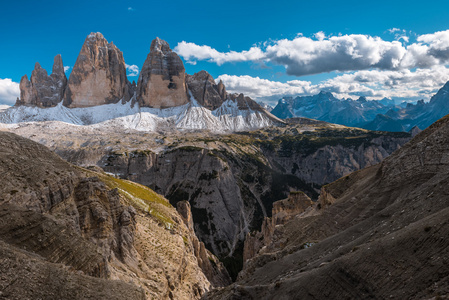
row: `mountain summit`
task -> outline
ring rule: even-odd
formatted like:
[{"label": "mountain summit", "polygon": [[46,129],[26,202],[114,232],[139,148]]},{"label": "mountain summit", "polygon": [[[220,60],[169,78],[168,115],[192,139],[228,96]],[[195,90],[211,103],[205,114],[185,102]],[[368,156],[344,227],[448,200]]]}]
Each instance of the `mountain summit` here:
[{"label": "mountain summit", "polygon": [[55,55],[52,73],[49,77],[47,71],[41,67],[39,63],[37,62],[31,76],[29,81],[27,75],[23,76],[20,82],[20,99],[15,105],[28,105],[40,107],[48,107],[55,106],[62,99],[67,83],[67,79],[65,75],[61,55]]},{"label": "mountain summit", "polygon": [[251,99],[241,94],[228,94],[224,85],[221,81],[217,84],[208,72],[201,71],[191,76],[185,73],[183,62],[164,40],[157,38],[152,41],[149,53],[141,70],[137,85],[130,83],[126,76],[126,67],[122,52],[111,42],[107,42],[102,33],[90,33],[86,38],[68,81],[65,77],[60,54],[56,57],[52,75],[48,76],[46,71],[37,63],[30,82],[25,74],[20,85],[21,99],[17,101],[16,106],[0,114],[0,123],[16,123],[28,121],[61,121],[65,123],[80,125],[90,125],[100,123],[105,130],[114,128],[150,131],[165,129],[209,130],[213,132],[223,132],[249,130],[284,123]]},{"label": "mountain summit", "polygon": [[69,79],[67,89],[64,96],[64,105],[71,107],[87,107],[111,103],[116,103],[121,100],[128,101],[132,97],[131,86],[126,76],[126,68],[122,52],[112,43],[108,43],[101,33],[96,33],[91,33],[86,39],[82,47]]},{"label": "mountain summit", "polygon": [[182,105],[188,103],[188,95],[185,80],[185,69],[182,61],[177,54],[170,49],[169,44],[165,41],[157,38],[151,42],[150,52],[147,57],[141,70],[138,81],[137,98],[140,105],[158,108],[164,108]]}]

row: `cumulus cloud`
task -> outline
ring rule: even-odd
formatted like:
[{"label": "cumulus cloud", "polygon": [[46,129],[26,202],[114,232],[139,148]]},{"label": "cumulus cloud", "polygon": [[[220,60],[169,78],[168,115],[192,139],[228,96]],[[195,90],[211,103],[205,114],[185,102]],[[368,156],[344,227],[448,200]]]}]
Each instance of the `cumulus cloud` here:
[{"label": "cumulus cloud", "polygon": [[64,66],[64,72],[66,72],[72,67],[69,66]]},{"label": "cumulus cloud", "polygon": [[367,35],[358,34],[327,36],[322,32],[316,33],[313,38],[300,35],[291,40],[285,39],[263,43],[240,52],[235,51],[221,52],[207,45],[198,45],[184,41],[175,46],[175,51],[189,63],[193,64],[200,60],[213,62],[219,65],[230,62],[238,62],[249,61],[257,63],[264,63],[284,66],[288,75],[300,76],[337,71],[346,72],[375,69],[382,70],[399,70],[417,68],[428,68],[449,63],[449,30],[418,36],[416,43],[409,44],[409,38],[406,31],[398,28],[393,28],[388,31],[396,36],[394,41],[386,41],[380,38]]},{"label": "cumulus cloud", "polygon": [[0,104],[13,105],[20,94],[19,85],[19,83],[14,82],[10,79],[9,78],[3,79],[0,78]]},{"label": "cumulus cloud", "polygon": [[138,76],[139,72],[139,67],[136,65],[131,65],[125,64],[125,66],[128,72],[127,76],[133,77]]},{"label": "cumulus cloud", "polygon": [[249,50],[240,52],[232,51],[224,53],[218,51],[206,45],[200,46],[193,43],[188,43],[182,40],[173,50],[180,55],[185,59],[187,63],[194,64],[196,63],[196,60],[203,60],[216,63],[216,64],[221,65],[224,63],[229,62],[258,61],[264,57],[263,51],[258,47],[251,47]]},{"label": "cumulus cloud", "polygon": [[262,79],[258,77],[252,77],[247,75],[241,76],[223,74],[218,77],[216,81],[222,80],[225,85],[228,92],[235,93],[242,93],[254,99],[267,99],[276,100],[283,96],[290,95],[304,95],[318,93],[319,91],[316,86],[312,86],[311,82],[307,81],[295,80],[289,81],[285,83],[277,81],[271,81],[266,79]]},{"label": "cumulus cloud", "polygon": [[370,70],[359,71],[347,74],[343,74],[316,84],[312,84],[308,81],[294,80],[285,82],[273,81],[262,79],[258,77],[245,76],[221,75],[216,80],[222,80],[229,92],[234,92],[243,93],[257,100],[267,100],[271,102],[275,101],[285,96],[300,96],[316,94],[323,90],[331,92],[337,97],[342,98],[357,98],[360,96],[365,96],[371,99],[393,98],[410,99],[419,99],[423,98],[428,99],[449,80],[449,69],[443,66],[438,66],[428,69],[417,69],[414,71],[406,70],[392,71]]},{"label": "cumulus cloud", "polygon": [[135,10],[134,8],[130,7],[128,7],[127,10],[131,12]]}]

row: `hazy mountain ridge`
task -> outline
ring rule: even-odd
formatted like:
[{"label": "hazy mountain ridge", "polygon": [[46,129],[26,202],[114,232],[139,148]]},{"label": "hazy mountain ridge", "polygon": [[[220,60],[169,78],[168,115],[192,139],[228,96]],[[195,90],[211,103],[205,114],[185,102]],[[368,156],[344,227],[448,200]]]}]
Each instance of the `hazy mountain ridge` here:
[{"label": "hazy mountain ridge", "polygon": [[305,117],[343,125],[363,128],[371,130],[388,131],[410,131],[415,125],[421,129],[425,129],[433,123],[447,114],[449,114],[449,83],[446,83],[426,104],[422,99],[415,104],[409,103],[405,104],[395,105],[393,100],[385,99],[368,101],[364,96],[356,100],[346,99],[337,99],[331,93],[322,91],[318,94],[313,96],[294,97],[288,97],[281,99],[271,113],[282,119],[294,117]]}]

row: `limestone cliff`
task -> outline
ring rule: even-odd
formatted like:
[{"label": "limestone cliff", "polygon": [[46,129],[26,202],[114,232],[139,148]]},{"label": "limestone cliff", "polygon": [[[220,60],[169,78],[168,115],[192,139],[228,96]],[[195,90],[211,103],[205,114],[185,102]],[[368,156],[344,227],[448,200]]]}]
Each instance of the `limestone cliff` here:
[{"label": "limestone cliff", "polygon": [[188,103],[188,97],[185,79],[185,69],[181,60],[177,54],[171,50],[167,42],[157,38],[152,41],[149,53],[142,67],[137,84],[137,100],[140,105],[158,108],[164,108],[182,105]]},{"label": "limestone cliff", "polygon": [[125,102],[131,98],[133,93],[132,86],[126,76],[126,68],[122,52],[112,43],[108,43],[101,33],[96,32],[87,36],[71,73],[64,97],[64,105],[70,107],[87,107],[112,103],[116,103],[121,100]]},{"label": "limestone cliff", "polygon": [[449,117],[446,116],[429,127],[379,164],[352,173],[326,186],[326,197],[320,202],[328,204],[324,208],[317,205],[311,210],[315,213],[295,217],[276,229],[277,237],[271,241],[271,248],[247,262],[245,269],[240,273],[238,281],[229,287],[209,293],[204,299],[289,299],[293,297],[300,299],[445,299],[449,294],[449,270],[447,266],[449,251],[449,241],[446,237],[449,233],[449,208],[447,184],[449,180]]},{"label": "limestone cliff", "polygon": [[67,83],[67,79],[65,75],[61,55],[58,54],[54,59],[54,62],[51,75],[48,75],[46,70],[41,67],[39,63],[35,63],[35,67],[32,73],[29,81],[27,75],[23,76],[20,82],[20,98],[15,105],[23,105],[43,107],[50,107],[55,106],[62,100]]},{"label": "limestone cliff", "polygon": [[292,219],[307,211],[312,210],[314,203],[309,197],[302,192],[291,192],[287,199],[277,201],[273,203],[272,216],[265,218],[260,231],[248,233],[245,239],[243,258],[244,262],[259,254],[259,252],[268,246],[275,240],[277,244],[282,244],[286,241],[277,235],[279,235],[277,229],[285,224]]},{"label": "limestone cliff", "polygon": [[226,99],[227,95],[224,84],[220,81],[217,85],[214,79],[208,72],[203,70],[193,75],[186,75],[186,82],[189,89],[193,96],[201,105],[210,110],[214,110],[221,106]]}]

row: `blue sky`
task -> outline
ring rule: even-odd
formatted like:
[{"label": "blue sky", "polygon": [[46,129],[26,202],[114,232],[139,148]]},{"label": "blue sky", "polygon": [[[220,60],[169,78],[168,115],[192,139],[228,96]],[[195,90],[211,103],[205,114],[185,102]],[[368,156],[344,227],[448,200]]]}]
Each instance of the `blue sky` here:
[{"label": "blue sky", "polygon": [[[157,36],[167,41],[184,59],[187,73],[192,74],[203,69],[224,81],[230,91],[243,92],[255,98],[273,101],[287,94],[312,94],[322,89],[327,89],[342,97],[365,95],[377,100],[383,96],[408,99],[427,98],[449,78],[446,55],[446,36],[449,41],[449,20],[448,15],[449,1],[376,1],[371,3],[364,1],[220,1],[87,1],[74,1],[2,1],[0,12],[0,103],[12,103],[22,74],[30,75],[36,61],[50,72],[55,54],[61,54],[65,66],[73,67],[85,37],[91,32],[101,32],[108,41],[113,41],[123,53],[127,64],[136,66],[140,69],[148,53],[151,41]],[[343,54],[348,53],[347,45],[352,43],[357,53],[350,57],[334,55],[321,49],[328,47],[341,49]],[[413,62],[390,65],[398,54],[401,58],[411,54]],[[429,57],[412,49],[424,44]],[[392,57],[383,57],[385,49],[395,51]],[[258,55],[246,55],[252,47]],[[137,81],[137,76],[128,78]],[[434,40],[442,40],[435,45]]]}]

